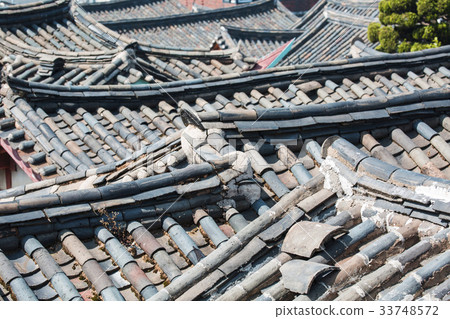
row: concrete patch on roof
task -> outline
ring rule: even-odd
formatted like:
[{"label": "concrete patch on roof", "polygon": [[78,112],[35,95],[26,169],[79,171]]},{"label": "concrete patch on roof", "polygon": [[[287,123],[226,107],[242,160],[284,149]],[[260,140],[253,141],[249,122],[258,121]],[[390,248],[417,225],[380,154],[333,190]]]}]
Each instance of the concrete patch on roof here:
[{"label": "concrete patch on roof", "polygon": [[432,186],[419,186],[415,188],[416,193],[424,195],[430,198],[438,199],[443,201],[446,202],[450,202],[450,187],[445,188],[441,186],[435,185]]}]

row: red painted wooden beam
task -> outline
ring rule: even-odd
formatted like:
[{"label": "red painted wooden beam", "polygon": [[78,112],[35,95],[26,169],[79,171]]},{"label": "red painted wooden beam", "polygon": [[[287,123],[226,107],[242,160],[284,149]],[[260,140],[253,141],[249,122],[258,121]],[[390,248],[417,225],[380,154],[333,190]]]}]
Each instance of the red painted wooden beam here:
[{"label": "red painted wooden beam", "polygon": [[18,152],[9,145],[8,141],[1,138],[0,139],[0,146],[8,153],[11,158],[30,178],[33,182],[41,181],[42,179],[41,175],[34,172],[32,168],[30,167],[28,163],[24,162],[20,156],[19,156]]}]

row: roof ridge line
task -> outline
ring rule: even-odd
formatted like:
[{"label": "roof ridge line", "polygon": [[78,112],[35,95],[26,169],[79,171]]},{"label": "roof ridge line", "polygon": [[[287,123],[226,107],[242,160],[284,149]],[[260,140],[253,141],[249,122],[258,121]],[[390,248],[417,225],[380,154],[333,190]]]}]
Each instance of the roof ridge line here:
[{"label": "roof ridge line", "polygon": [[8,82],[16,89],[21,90],[21,87],[29,93],[32,88],[36,95],[41,88],[48,92],[44,94],[50,97],[48,90],[53,90],[55,96],[59,96],[58,92],[65,92],[64,96],[70,97],[70,92],[89,92],[92,100],[94,92],[104,92],[106,87],[110,91],[125,89],[134,95],[134,92],[150,92],[164,90],[164,88],[171,88],[172,94],[176,94],[177,90],[184,92],[191,83],[195,87],[200,83],[214,83],[214,87],[225,86],[230,87],[232,79],[236,80],[234,84],[242,86],[242,83],[250,84],[254,84],[269,78],[273,81],[278,81],[283,78],[297,76],[302,73],[304,77],[310,79],[314,74],[322,76],[330,72],[335,73],[339,68],[343,68],[344,73],[349,73],[354,69],[359,69],[366,64],[372,72],[386,66],[386,63],[394,64],[399,68],[412,66],[442,59],[450,55],[450,45],[443,47],[414,52],[383,55],[368,56],[357,58],[338,60],[334,61],[283,67],[277,67],[262,71],[251,71],[233,76],[228,76],[219,78],[215,77],[207,77],[202,79],[167,82],[155,85],[137,85],[132,88],[128,88],[122,85],[108,85],[84,87],[69,87],[61,85],[51,85],[25,81],[9,75]]},{"label": "roof ridge line", "polygon": [[[112,9],[118,7],[122,5],[126,5],[130,6],[134,4],[140,4],[147,3],[160,2],[160,0],[109,0],[106,4],[107,4],[109,9],[110,8]],[[86,3],[80,4],[86,11],[90,11],[86,9],[95,9],[100,7],[104,7],[106,2],[93,2],[91,3]]]},{"label": "roof ridge line", "polygon": [[[356,14],[351,14],[343,12],[330,8],[325,8],[324,10],[324,14],[326,17],[328,19],[335,22],[349,24],[353,26],[367,27],[371,22],[375,22],[378,21],[378,18],[371,18],[364,16]],[[339,20],[343,18],[343,21]]]},{"label": "roof ridge line", "polygon": [[239,33],[250,34],[261,35],[259,34],[272,35],[274,36],[279,35],[297,35],[301,34],[305,32],[304,30],[296,29],[280,29],[282,30],[274,29],[255,29],[242,27],[238,27],[229,25],[222,25],[221,27],[225,28],[227,30],[224,30],[230,32],[228,31]]},{"label": "roof ridge line", "polygon": [[135,27],[138,25],[147,27],[155,25],[166,25],[175,22],[178,24],[184,24],[188,22],[204,20],[208,18],[214,18],[216,21],[218,16],[235,16],[239,13],[252,13],[258,9],[271,9],[275,8],[279,9],[274,0],[260,0],[250,3],[232,7],[221,8],[214,10],[203,11],[192,13],[193,12],[172,15],[148,18],[128,19],[102,21],[103,25],[110,27],[119,25],[123,28],[129,25]]}]

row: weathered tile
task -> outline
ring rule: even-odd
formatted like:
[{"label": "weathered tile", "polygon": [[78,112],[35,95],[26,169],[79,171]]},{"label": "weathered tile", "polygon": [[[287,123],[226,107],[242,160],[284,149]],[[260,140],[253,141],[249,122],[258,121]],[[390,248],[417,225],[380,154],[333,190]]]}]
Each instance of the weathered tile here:
[{"label": "weathered tile", "polygon": [[73,262],[60,267],[62,268],[62,269],[69,279],[77,278],[82,272],[82,270],[80,266],[77,262]]},{"label": "weathered tile", "polygon": [[55,290],[48,285],[46,285],[41,288],[33,290],[39,300],[46,301],[54,300],[54,299],[58,298],[58,295]]},{"label": "weathered tile", "polygon": [[85,241],[84,244],[85,246],[96,260],[100,262],[104,261],[110,258],[106,253],[104,249],[99,246],[95,240]]},{"label": "weathered tile", "polygon": [[86,289],[88,290],[81,291],[80,294],[84,301],[91,301],[99,297],[97,297],[97,296],[92,289]]},{"label": "weathered tile", "polygon": [[123,278],[121,272],[119,271],[117,271],[109,275],[110,279],[111,279],[115,286],[117,288],[120,290],[125,289],[130,287],[131,285],[127,280]]},{"label": "weathered tile", "polygon": [[168,236],[164,235],[156,235],[156,234],[154,235],[156,239],[165,250],[169,253],[171,253],[175,251],[173,244]]},{"label": "weathered tile", "polygon": [[85,281],[81,280],[78,278],[74,278],[70,280],[74,285],[77,290],[77,291],[81,292],[86,290],[90,287],[89,286]]},{"label": "weathered tile", "polygon": [[146,275],[148,278],[154,285],[158,285],[164,282],[164,281],[161,277],[160,273],[155,271],[149,271],[151,272],[147,272]]},{"label": "weathered tile", "polygon": [[338,267],[336,267],[324,264],[311,262],[297,259],[298,260],[292,260],[287,262],[280,267],[280,271],[282,275],[284,287],[295,293],[304,294],[308,293],[312,284],[316,277],[322,274],[338,269]]},{"label": "weathered tile", "polygon": [[99,263],[101,267],[106,273],[110,274],[115,272],[120,268],[114,263],[113,263],[112,259],[108,258],[108,259],[101,261],[99,261]]},{"label": "weathered tile", "polygon": [[136,261],[139,267],[145,272],[147,272],[153,270],[155,267],[155,265],[147,259],[149,257],[144,256],[143,257],[135,258]]},{"label": "weathered tile", "polygon": [[204,237],[199,228],[195,228],[195,229],[189,232],[188,233],[188,234],[196,244],[198,247],[202,247],[208,245],[208,244]]},{"label": "weathered tile", "polygon": [[320,250],[323,245],[334,236],[341,234],[346,231],[342,227],[336,226],[332,226],[325,224],[314,222],[301,221],[293,225],[286,235],[281,250],[285,252],[300,256],[300,257],[309,258],[316,252]]},{"label": "weathered tile", "polygon": [[285,171],[284,173],[278,174],[277,175],[278,177],[284,185],[288,188],[292,190],[294,188],[299,185],[297,180],[290,171]]},{"label": "weathered tile", "polygon": [[58,248],[56,252],[52,253],[51,254],[52,258],[61,266],[63,266],[73,262],[74,260],[74,258],[68,254],[61,248]]},{"label": "weathered tile", "polygon": [[[178,268],[180,269],[184,269],[188,267],[189,265],[185,259],[179,254],[181,253],[175,252],[170,254],[170,257]],[[202,248],[207,247],[211,247],[209,246],[205,246]]]},{"label": "weathered tile", "polygon": [[210,245],[205,245],[207,246],[200,247],[200,251],[206,256],[212,252],[214,251],[214,247],[213,249]]},{"label": "weathered tile", "polygon": [[124,289],[120,292],[127,302],[128,301],[139,301],[140,299],[136,295],[131,288],[127,288],[129,289]]},{"label": "weathered tile", "polygon": [[28,286],[33,289],[37,289],[41,288],[48,283],[48,281],[45,277],[41,271],[39,271],[35,273],[28,276],[25,276],[24,278]]},{"label": "weathered tile", "polygon": [[13,254],[9,255],[8,254],[8,258],[14,265],[14,266],[20,274],[24,276],[33,274],[37,272],[39,268],[38,267],[32,259],[22,251],[21,250]]}]

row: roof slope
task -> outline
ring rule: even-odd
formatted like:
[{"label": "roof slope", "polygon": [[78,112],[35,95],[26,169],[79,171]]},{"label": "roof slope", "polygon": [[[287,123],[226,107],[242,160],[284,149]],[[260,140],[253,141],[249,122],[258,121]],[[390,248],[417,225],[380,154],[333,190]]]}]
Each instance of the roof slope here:
[{"label": "roof slope", "polygon": [[[18,78],[33,60],[26,50],[21,58],[8,52],[3,61],[0,116],[0,143],[43,180],[0,192],[0,300],[437,300],[449,300],[450,144],[450,46],[403,54],[376,54],[356,40],[352,49],[353,58],[187,80],[135,85],[126,84],[70,86]],[[156,53],[128,45],[118,54],[140,52],[142,59]],[[179,52],[159,52],[161,57],[180,56]],[[71,60],[57,49],[51,56]],[[185,51],[196,56],[201,52]]]},{"label": "roof slope", "polygon": [[360,2],[350,1],[335,1],[321,0],[303,16],[299,22],[292,27],[298,29],[306,31],[295,42],[292,49],[279,65],[292,65],[311,62],[326,61],[343,58],[348,54],[348,50],[353,39],[358,37],[367,43],[367,27],[370,22],[377,21],[378,11],[378,1],[364,1]]},{"label": "roof slope", "polygon": [[193,13],[180,14],[150,18],[101,20],[105,25],[114,30],[144,43],[148,43],[152,46],[174,48],[194,48],[201,49],[209,48],[214,40],[220,35],[220,26],[223,25],[246,28],[265,29],[287,29],[299,19],[284,7],[281,3],[270,0],[262,0],[251,3],[228,8],[224,8]]},{"label": "roof slope", "polygon": [[[306,141],[300,152],[266,148],[258,150],[248,141],[239,154],[222,139],[217,129],[203,131],[190,124],[181,137],[182,148],[186,153],[193,138],[205,134],[206,144],[191,149],[196,155],[165,164],[146,160],[139,162],[139,170],[145,174],[133,180],[133,167],[107,172],[98,172],[85,179],[37,185],[25,195],[5,198],[2,204],[3,215],[0,219],[2,230],[0,275],[8,288],[3,287],[3,298],[25,300],[67,300],[100,298],[104,300],[168,300],[216,299],[223,300],[331,300],[378,299],[396,300],[431,296],[441,300],[449,292],[445,290],[445,267],[449,262],[447,248],[449,237],[448,223],[450,210],[435,191],[450,192],[449,180],[433,178],[393,166],[390,177],[386,177],[386,163],[371,156],[341,137],[326,139],[320,147],[315,140]],[[429,292],[415,286],[406,296],[403,288],[415,274],[420,275],[424,284],[435,288]],[[287,282],[301,265],[315,271],[296,282]],[[365,283],[374,275],[379,283],[355,294],[354,289]],[[289,239],[290,232],[295,232],[302,246],[293,246]],[[393,265],[388,256],[405,266],[402,271],[389,268]],[[144,177],[147,170],[156,166],[162,170],[149,177]],[[244,157],[236,162],[222,161],[233,154]],[[402,282],[396,287],[390,279],[403,277]],[[313,233],[303,232],[301,227],[318,229]],[[360,256],[370,261],[376,260],[369,268]],[[104,272],[108,275],[101,281],[95,279]],[[89,182],[100,179],[104,181],[94,186]],[[430,274],[439,274],[439,280],[432,280]],[[237,162],[242,173],[236,175]],[[238,180],[242,181],[238,187],[232,185]],[[15,205],[19,211],[11,215]],[[424,247],[429,247],[430,253],[425,253]],[[165,154],[181,153],[173,150]],[[324,244],[325,252],[319,250]]]},{"label": "roof slope", "polygon": [[[242,71],[251,67],[231,50],[216,52],[171,50],[152,48],[120,35],[92,19],[81,8],[67,0],[60,0],[39,4],[32,4],[25,6],[13,6],[0,12],[2,27],[0,31],[0,54],[10,65],[7,73],[18,80],[38,84],[49,90],[52,86],[63,86],[121,85],[155,83],[214,76]],[[36,10],[44,12],[39,15],[34,14]]]},{"label": "roof slope", "polygon": [[188,13],[189,9],[181,4],[178,0],[114,0],[107,3],[106,7],[104,3],[83,3],[82,6],[96,21],[110,21],[134,18],[147,18],[173,15],[177,14]]},{"label": "roof slope", "polygon": [[237,48],[244,56],[260,58],[267,55],[291,40],[302,35],[304,31],[300,30],[270,30],[264,29],[264,30],[249,28],[242,28],[227,26],[221,26],[221,36],[217,41],[222,49]]}]

